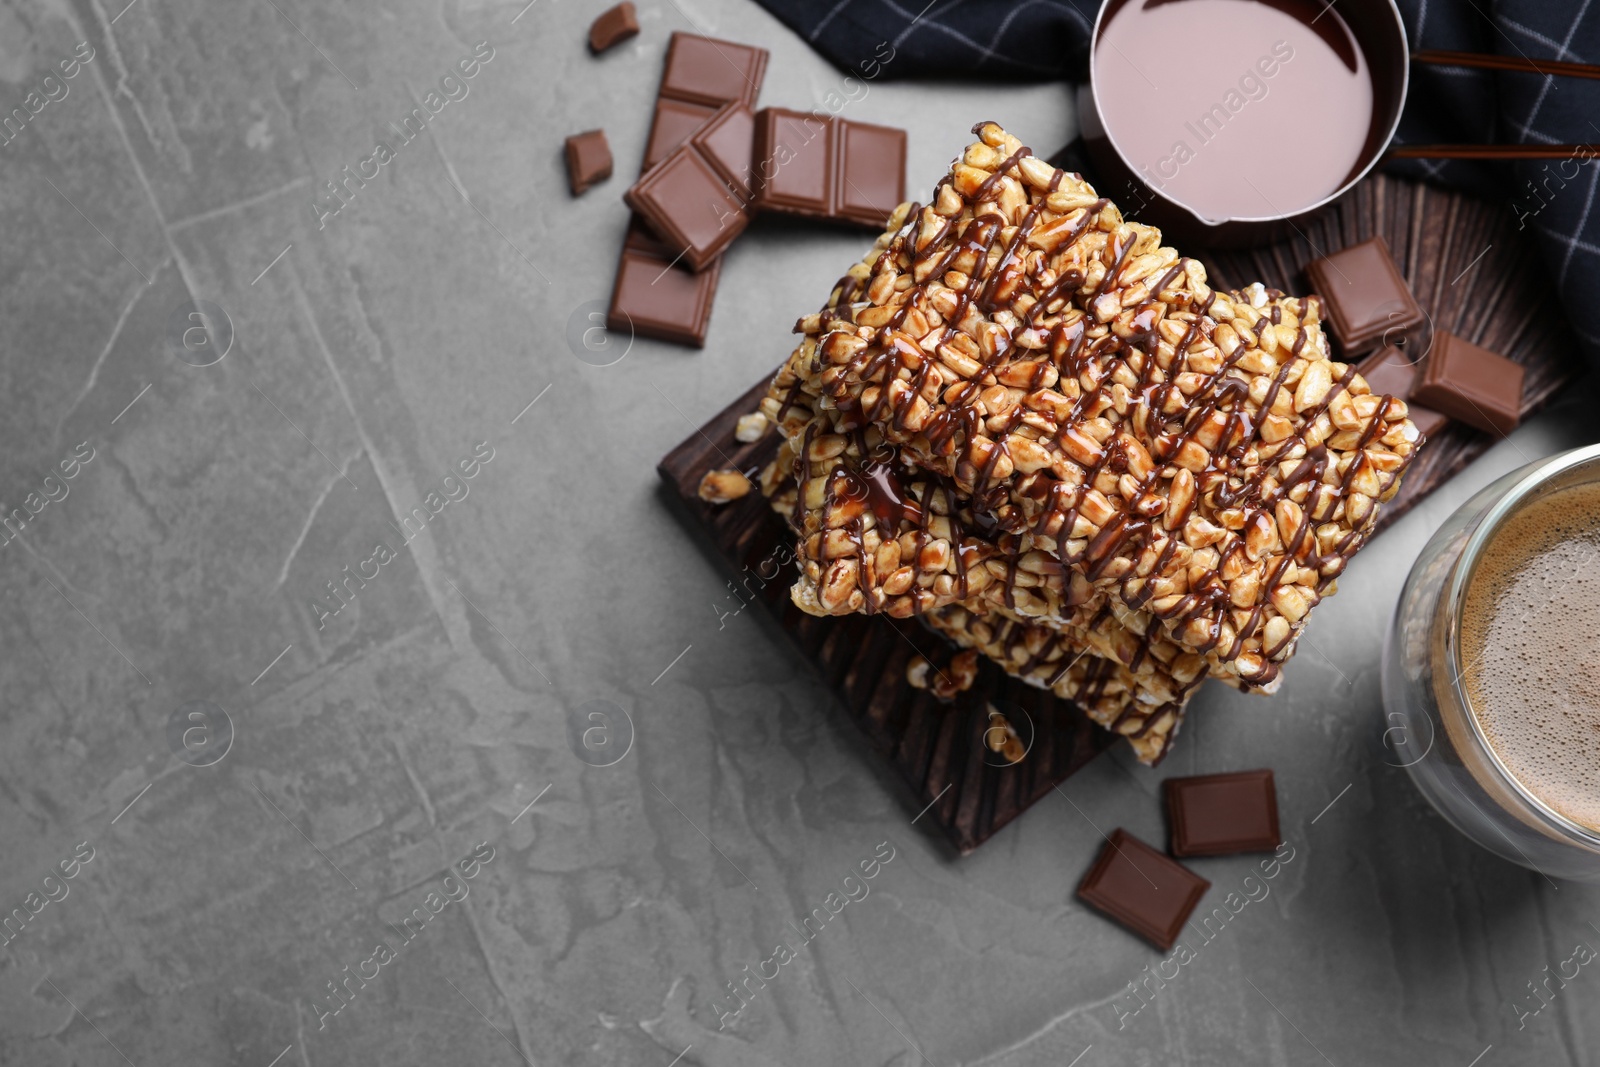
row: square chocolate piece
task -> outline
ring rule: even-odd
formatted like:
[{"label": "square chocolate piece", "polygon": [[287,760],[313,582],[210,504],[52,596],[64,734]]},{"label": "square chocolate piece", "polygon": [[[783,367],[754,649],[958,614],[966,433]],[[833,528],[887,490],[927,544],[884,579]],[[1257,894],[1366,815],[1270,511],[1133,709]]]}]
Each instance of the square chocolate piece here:
[{"label": "square chocolate piece", "polygon": [[671,34],[659,95],[716,108],[725,103],[737,101],[751,108],[756,103],[769,56],[766,49],[680,32]]},{"label": "square chocolate piece", "polygon": [[660,162],[715,114],[722,105],[736,102],[754,108],[770,54],[765,49],[678,32],[674,32],[670,40],[643,167],[644,171]]},{"label": "square chocolate piece", "polygon": [[1407,402],[1409,419],[1425,437],[1430,438],[1447,424],[1448,418],[1439,412],[1415,402],[1411,398],[1418,368],[1403,349],[1390,345],[1375,352],[1358,365],[1357,371],[1367,382],[1373,394],[1392,396]]},{"label": "square chocolate piece", "polygon": [[1168,779],[1163,783],[1170,824],[1172,854],[1179,857],[1216,855],[1275,850],[1281,843],[1273,771],[1259,770]]},{"label": "square chocolate piece", "polygon": [[696,271],[704,270],[749,225],[748,183],[754,116],[746,106],[737,103],[724,106],[717,115],[625,192],[624,199],[648,223],[656,236]]},{"label": "square chocolate piece", "polygon": [[682,102],[668,98],[657,98],[654,115],[641,171],[646,171],[660,162],[686,141],[717,112],[717,107]]},{"label": "square chocolate piece", "polygon": [[1413,393],[1418,401],[1452,418],[1498,436],[1508,435],[1519,424],[1524,371],[1521,365],[1448,333],[1438,332]]},{"label": "square chocolate piece", "polygon": [[754,159],[755,206],[758,210],[846,223],[879,231],[904,197],[906,131],[851,121],[823,114],[768,107],[757,114]]},{"label": "square chocolate piece", "polygon": [[565,141],[565,155],[570,187],[574,196],[580,195],[593,185],[612,176],[613,160],[604,131],[597,129],[570,136]]},{"label": "square chocolate piece", "polygon": [[905,198],[905,171],[907,136],[903,129],[840,120],[836,154],[838,170],[835,210],[838,216],[880,230],[894,210]]},{"label": "square chocolate piece", "polygon": [[1308,264],[1305,270],[1317,294],[1322,296],[1334,336],[1340,341],[1347,362],[1381,345],[1399,341],[1428,321],[1426,315],[1416,301],[1398,269],[1383,238],[1375,237]]},{"label": "square chocolate piece", "polygon": [[610,330],[703,347],[720,272],[720,263],[713,263],[710,268],[697,274],[673,262],[676,254],[652,238],[640,219],[634,218],[625,241],[606,321]]},{"label": "square chocolate piece", "polygon": [[1210,885],[1208,881],[1119,828],[1110,835],[1109,841],[1078,888],[1078,897],[1129,928],[1164,952],[1171,949],[1188,918]]}]

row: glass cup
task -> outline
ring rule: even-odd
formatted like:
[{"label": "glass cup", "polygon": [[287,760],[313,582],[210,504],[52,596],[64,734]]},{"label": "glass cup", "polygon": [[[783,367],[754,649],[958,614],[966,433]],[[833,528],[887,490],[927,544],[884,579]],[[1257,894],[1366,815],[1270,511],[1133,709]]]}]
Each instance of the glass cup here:
[{"label": "glass cup", "polygon": [[1482,490],[1449,517],[1424,547],[1404,586],[1386,639],[1382,670],[1385,760],[1404,767],[1431,805],[1468,838],[1505,859],[1553,877],[1600,883],[1600,833],[1569,819],[1544,802],[1510,772],[1488,742],[1472,708],[1465,684],[1460,634],[1463,598],[1487,543],[1508,517],[1528,504],[1562,488],[1600,481],[1600,444],[1558,454],[1508,473]]}]

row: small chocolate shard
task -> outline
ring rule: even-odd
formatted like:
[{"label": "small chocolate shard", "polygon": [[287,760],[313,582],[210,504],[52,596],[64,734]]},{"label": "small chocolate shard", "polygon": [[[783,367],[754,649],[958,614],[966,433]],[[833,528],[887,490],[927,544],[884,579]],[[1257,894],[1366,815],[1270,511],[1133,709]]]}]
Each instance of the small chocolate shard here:
[{"label": "small chocolate shard", "polygon": [[590,50],[597,55],[638,34],[640,29],[634,4],[629,0],[624,0],[597,17],[591,25],[588,38]]},{"label": "small chocolate shard", "polygon": [[613,159],[603,130],[595,129],[567,137],[565,141],[565,155],[570,187],[574,196],[580,195],[592,186],[611,177],[613,169]]}]

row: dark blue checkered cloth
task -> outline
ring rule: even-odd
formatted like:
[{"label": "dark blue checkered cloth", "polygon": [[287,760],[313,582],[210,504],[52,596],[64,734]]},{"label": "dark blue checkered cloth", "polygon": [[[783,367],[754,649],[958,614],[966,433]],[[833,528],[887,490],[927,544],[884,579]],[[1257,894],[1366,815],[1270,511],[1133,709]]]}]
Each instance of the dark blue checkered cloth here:
[{"label": "dark blue checkered cloth", "polygon": [[[867,78],[963,77],[987,80],[1085,80],[1089,36],[1099,4],[1091,0],[757,0],[840,68]],[[1568,315],[1595,365],[1600,365],[1600,210],[1594,210],[1600,162],[1587,157],[1546,162],[1472,163],[1453,161],[1399,161],[1392,170],[1466,188],[1503,202],[1521,225],[1534,232]],[[1398,143],[1467,143],[1600,144],[1600,80],[1415,65]],[[1413,50],[1451,50],[1600,64],[1600,2],[1589,0],[1398,0]]]}]

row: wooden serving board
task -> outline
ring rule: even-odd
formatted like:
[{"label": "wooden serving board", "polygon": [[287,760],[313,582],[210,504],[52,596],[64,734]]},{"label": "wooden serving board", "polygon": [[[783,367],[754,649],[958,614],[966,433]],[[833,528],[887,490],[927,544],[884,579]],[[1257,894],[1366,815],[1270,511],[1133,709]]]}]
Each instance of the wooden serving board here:
[{"label": "wooden serving board", "polygon": [[[746,597],[762,603],[803,658],[811,663],[879,754],[907,784],[911,809],[940,827],[959,854],[970,852],[1115,741],[1071,703],[1016,680],[985,659],[976,684],[950,704],[906,683],[906,665],[919,653],[941,667],[956,650],[921,624],[878,616],[819,618],[802,613],[787,597],[793,578],[793,539],[758,491],[719,508],[700,501],[695,490],[706,471],[729,467],[751,472],[766,464],[777,448],[776,434],[747,445],[733,438],[737,417],[755,409],[767,386],[765,377],[664,457],[658,468],[668,500],[685,520],[693,537],[723,566]],[[1568,354],[1576,347],[1531,246],[1516,229],[1508,211],[1466,195],[1380,174],[1364,181],[1342,201],[1290,240],[1249,250],[1184,251],[1203,260],[1215,285],[1235,289],[1256,280],[1294,294],[1308,291],[1302,268],[1309,261],[1381,233],[1434,326],[1514,359],[1526,368],[1523,417],[1541,408],[1576,372]],[[1380,530],[1492,445],[1491,436],[1453,423],[1430,440],[1404,476],[1401,490],[1380,514]],[[990,706],[1003,710],[1030,745],[1027,758],[1009,766],[983,744]]]}]

